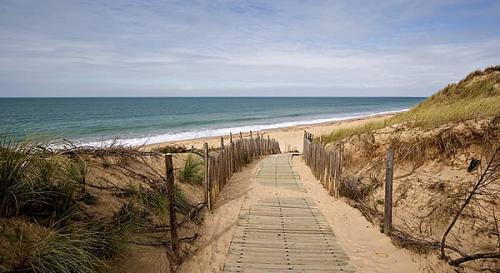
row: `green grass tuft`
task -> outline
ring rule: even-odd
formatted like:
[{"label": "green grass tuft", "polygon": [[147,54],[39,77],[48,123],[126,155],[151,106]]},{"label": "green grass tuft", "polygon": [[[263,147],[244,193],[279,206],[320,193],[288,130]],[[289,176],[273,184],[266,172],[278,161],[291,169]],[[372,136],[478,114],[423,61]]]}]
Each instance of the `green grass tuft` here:
[{"label": "green grass tuft", "polygon": [[16,142],[5,135],[0,140],[0,217],[11,217],[17,215],[22,202],[23,194],[29,191],[29,174],[32,169],[34,159],[30,152],[30,147],[27,142]]},{"label": "green grass tuft", "polygon": [[203,181],[204,177],[203,170],[203,163],[200,159],[194,158],[191,154],[189,155],[188,155],[185,161],[184,168],[179,171],[178,177],[181,182],[200,185]]},{"label": "green grass tuft", "polygon": [[338,141],[345,138],[350,137],[354,135],[358,135],[366,132],[373,131],[384,128],[389,124],[387,120],[383,120],[381,121],[371,121],[359,126],[346,128],[340,128],[334,131],[328,135],[322,136],[321,142],[326,143],[330,143]]},{"label": "green grass tuft", "polygon": [[96,255],[96,247],[99,243],[96,239],[98,237],[94,231],[78,226],[68,226],[62,229],[47,229],[38,233],[34,232],[25,232],[24,226],[16,228],[15,233],[9,236],[9,249],[11,254],[10,265],[10,272],[22,272],[45,273],[63,272],[74,273],[99,272],[104,265],[104,261]]},{"label": "green grass tuft", "polygon": [[[168,202],[165,195],[157,189],[150,189],[142,187],[139,187],[135,195],[140,204],[147,208],[152,210],[155,214],[163,218],[168,216]],[[175,207],[176,211],[182,214],[187,214],[191,210],[192,206],[187,199],[187,198],[179,188],[175,186]]]},{"label": "green grass tuft", "polygon": [[2,136],[0,142],[0,217],[12,217],[20,215],[24,215],[38,220],[49,218],[48,225],[66,218],[75,210],[76,195],[84,191],[85,170],[81,163],[77,163],[66,157],[54,155],[46,155],[36,152],[34,144],[27,141],[21,143],[11,140],[6,136]]},{"label": "green grass tuft", "polygon": [[175,205],[176,211],[180,213],[185,215],[190,211],[192,207],[188,201],[187,197],[184,194],[181,190],[176,187],[175,188]]},{"label": "green grass tuft", "polygon": [[104,257],[108,258],[123,251],[127,247],[137,234],[139,234],[145,230],[145,225],[150,221],[146,220],[148,216],[146,211],[142,210],[130,203],[127,203],[122,206],[118,212],[116,212],[110,222],[105,226],[104,233],[104,237],[101,243],[105,250],[103,254]]}]

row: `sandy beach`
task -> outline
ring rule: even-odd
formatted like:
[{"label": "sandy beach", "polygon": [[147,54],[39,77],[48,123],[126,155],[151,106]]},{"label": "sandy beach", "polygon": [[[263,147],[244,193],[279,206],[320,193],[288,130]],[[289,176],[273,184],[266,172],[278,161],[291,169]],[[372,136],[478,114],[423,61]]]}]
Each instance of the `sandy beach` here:
[{"label": "sandy beach", "polygon": [[204,1],[60,1],[0,1],[0,221],[0,273],[308,273],[331,272],[354,273],[500,273],[500,53],[500,1],[387,1],[383,4],[373,1]]},{"label": "sandy beach", "polygon": [[221,195],[212,212],[207,213],[203,224],[204,228],[200,240],[196,241],[190,248],[196,253],[187,259],[180,267],[179,272],[191,273],[196,272],[210,272],[217,273],[222,271],[241,208],[244,203],[254,203],[263,198],[271,198],[277,196],[284,198],[298,196],[308,198],[314,202],[324,214],[340,243],[350,257],[352,265],[356,268],[356,272],[373,272],[377,273],[390,272],[406,272],[410,273],[424,272],[422,264],[426,261],[418,255],[407,250],[398,248],[392,244],[390,238],[381,233],[378,228],[367,221],[358,210],[346,204],[343,199],[332,198],[316,179],[300,157],[295,155],[292,160],[292,166],[299,176],[306,191],[302,193],[260,185],[255,178],[255,174],[258,168],[258,162],[254,162],[232,178],[229,184],[222,190]]},{"label": "sandy beach", "polygon": [[[255,137],[256,133],[276,139],[280,144],[282,152],[295,151],[302,151],[303,132],[306,130],[315,135],[327,134],[339,128],[347,128],[360,125],[366,122],[381,120],[383,120],[396,114],[382,114],[378,115],[348,119],[340,121],[335,121],[315,124],[301,125],[251,132]],[[204,143],[208,143],[209,147],[216,147],[220,145],[220,138],[224,137],[224,143],[228,143],[230,136],[225,134],[224,136],[210,137],[176,141],[158,143],[145,145],[144,149],[149,150],[168,145],[182,145],[188,147],[202,148]],[[234,132],[232,137],[236,138],[239,137],[239,132]],[[249,136],[249,132],[242,132],[244,138]]]}]

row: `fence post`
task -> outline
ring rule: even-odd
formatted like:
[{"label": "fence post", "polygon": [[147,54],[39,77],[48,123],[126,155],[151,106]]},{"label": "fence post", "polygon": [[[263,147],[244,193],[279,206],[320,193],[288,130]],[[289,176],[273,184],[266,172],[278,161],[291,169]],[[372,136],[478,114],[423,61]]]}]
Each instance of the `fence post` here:
[{"label": "fence post", "polygon": [[175,205],[175,199],[174,176],[174,171],[172,159],[172,154],[169,153],[165,155],[166,177],[166,187],[168,202],[169,219],[170,233],[172,249],[172,255],[173,263],[177,265],[180,264],[179,247],[178,237],[177,232],[177,227]]},{"label": "fence post", "polygon": [[241,150],[241,156],[240,161],[241,159],[241,164],[240,169],[242,168],[245,163],[245,152],[246,154],[245,144],[242,132],[240,130],[240,134]]},{"label": "fence post", "polygon": [[254,155],[254,150],[255,146],[254,143],[252,131],[249,132],[250,136],[250,159],[251,157],[253,161]]},{"label": "fence post", "polygon": [[257,132],[256,135],[256,152],[258,159],[260,156],[260,139],[259,132]]},{"label": "fence post", "polygon": [[208,143],[204,143],[204,201],[210,211],[211,209],[211,205],[210,190],[209,171],[209,158]]},{"label": "fence post", "polygon": [[225,153],[224,138],[222,137],[220,138],[221,152],[220,151],[219,154],[220,162],[219,160],[218,164],[220,168],[218,185],[219,187],[217,191],[217,195],[220,193],[221,187],[224,182],[225,178],[225,170],[226,166],[225,161]]},{"label": "fence post", "polygon": [[234,155],[234,146],[232,133],[230,131],[230,170],[231,174],[235,172]]},{"label": "fence post", "polygon": [[393,152],[390,148],[387,152],[386,178],[385,179],[385,190],[384,213],[384,233],[388,235],[391,233],[392,227],[392,196],[393,174],[393,163],[394,157]]}]

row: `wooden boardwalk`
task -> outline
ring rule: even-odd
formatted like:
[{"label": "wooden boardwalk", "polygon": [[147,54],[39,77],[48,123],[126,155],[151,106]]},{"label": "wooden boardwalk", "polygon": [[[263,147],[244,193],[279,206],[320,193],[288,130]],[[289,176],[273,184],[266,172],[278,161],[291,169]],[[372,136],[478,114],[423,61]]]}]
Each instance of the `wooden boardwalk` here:
[{"label": "wooden boardwalk", "polygon": [[284,189],[304,192],[305,190],[301,185],[299,180],[299,176],[294,172],[291,166],[291,155],[278,155],[264,158],[260,163],[257,170],[256,180],[263,185]]},{"label": "wooden boardwalk", "polygon": [[[224,268],[224,272],[256,272],[284,272],[288,273],[303,272],[355,272],[354,268],[349,264],[349,259],[338,243],[333,232],[322,214],[311,200],[300,197],[298,192],[298,197],[281,197],[267,198],[260,200],[256,203],[245,205],[241,210],[228,255]],[[257,179],[268,186],[294,190],[301,189],[299,179],[292,169],[289,155],[269,156],[263,160],[257,174]],[[295,180],[295,186],[291,184]]]}]

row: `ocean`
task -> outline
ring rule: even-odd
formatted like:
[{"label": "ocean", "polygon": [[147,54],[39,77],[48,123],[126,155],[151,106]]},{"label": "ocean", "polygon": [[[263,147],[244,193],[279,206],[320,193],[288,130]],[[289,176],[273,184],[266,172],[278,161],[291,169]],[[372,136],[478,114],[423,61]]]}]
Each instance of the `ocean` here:
[{"label": "ocean", "polygon": [[425,98],[387,97],[361,97],[284,98],[280,97],[244,98],[229,97],[225,98],[163,98],[0,98],[0,130],[19,139],[34,136],[56,141],[66,139],[79,144],[92,145],[102,145],[114,140],[127,145],[138,145],[229,134],[234,133],[276,128],[305,124],[311,124],[406,110]]}]

